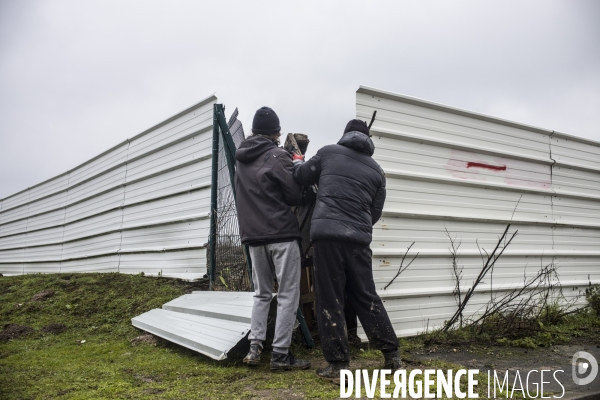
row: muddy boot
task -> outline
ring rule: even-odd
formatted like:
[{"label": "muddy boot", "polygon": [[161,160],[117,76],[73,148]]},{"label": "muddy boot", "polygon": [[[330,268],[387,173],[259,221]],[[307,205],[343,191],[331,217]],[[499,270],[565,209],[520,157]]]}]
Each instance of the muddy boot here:
[{"label": "muddy boot", "polygon": [[316,373],[318,376],[324,379],[329,380],[335,383],[339,384],[340,380],[340,370],[349,368],[349,362],[333,362],[328,364],[328,366],[322,369],[317,370]]},{"label": "muddy boot", "polygon": [[246,356],[243,360],[243,363],[250,365],[257,365],[259,364],[261,355],[263,348],[261,344],[251,344],[249,353]]},{"label": "muddy boot", "polygon": [[273,351],[270,366],[271,371],[293,370],[291,369],[301,370],[310,368],[311,364],[308,360],[301,360],[297,359],[289,352],[285,354],[274,352]]},{"label": "muddy boot", "polygon": [[389,369],[393,372],[397,370],[402,369],[402,364],[400,356],[400,352],[401,351],[398,350],[387,353],[383,353],[385,358],[384,366],[383,369]]}]

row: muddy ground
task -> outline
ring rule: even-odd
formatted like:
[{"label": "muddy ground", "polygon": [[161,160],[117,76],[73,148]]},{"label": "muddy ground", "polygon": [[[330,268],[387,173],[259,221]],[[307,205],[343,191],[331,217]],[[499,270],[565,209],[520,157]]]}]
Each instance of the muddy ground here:
[{"label": "muddy ground", "polygon": [[[549,381],[549,384],[544,384],[544,391],[555,393],[560,397],[562,389],[552,376],[554,372],[560,370],[565,372],[557,372],[556,376],[564,387],[566,393],[564,399],[573,398],[592,393],[599,393],[598,397],[600,398],[600,375],[591,384],[584,386],[579,386],[572,380],[572,359],[574,354],[579,351],[584,351],[593,355],[596,360],[600,360],[600,343],[574,339],[569,345],[556,345],[546,348],[527,349],[515,347],[471,345],[458,347],[446,346],[434,346],[421,350],[408,351],[407,360],[407,365],[414,369],[413,364],[420,364],[427,360],[439,360],[461,365],[469,369],[478,369],[485,372],[490,371],[492,378],[494,369],[502,380],[504,371],[509,371],[509,383],[513,385],[517,369],[525,384],[525,377],[530,370],[550,370],[553,372],[544,374],[544,381]],[[534,382],[540,385],[541,375],[532,373],[530,380],[531,395],[535,390]]]}]

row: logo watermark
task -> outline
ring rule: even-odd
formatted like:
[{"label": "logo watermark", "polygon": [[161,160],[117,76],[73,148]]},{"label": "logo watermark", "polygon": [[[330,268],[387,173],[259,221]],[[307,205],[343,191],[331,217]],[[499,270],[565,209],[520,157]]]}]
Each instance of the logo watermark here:
[{"label": "logo watermark", "polygon": [[[572,360],[572,375],[574,383],[578,385],[586,385],[592,382],[596,377],[598,373],[598,363],[594,356],[589,353],[583,351],[579,351],[574,354]],[[589,370],[589,375],[586,377],[580,377],[586,374]],[[578,361],[582,359],[587,361]]]},{"label": "logo watermark", "polygon": [[[467,398],[479,398],[479,393],[483,390],[478,390],[480,371],[476,369],[463,369],[453,370],[415,369],[410,371],[402,370],[393,371],[375,369],[372,373],[367,370],[340,370],[340,398],[361,398],[364,392],[367,398],[373,398],[378,388],[380,398],[430,398],[453,397],[462,399]],[[534,370],[510,370],[503,371],[491,370],[487,371],[487,397],[500,397],[512,398],[516,395],[533,398],[563,398],[565,394],[565,388],[561,381],[565,376],[565,371],[560,369],[554,370]],[[572,356],[572,378],[574,383],[578,385],[588,385],[598,376],[598,364],[593,355],[583,351],[579,351]],[[549,396],[545,395],[552,380],[561,387],[562,393]]]}]

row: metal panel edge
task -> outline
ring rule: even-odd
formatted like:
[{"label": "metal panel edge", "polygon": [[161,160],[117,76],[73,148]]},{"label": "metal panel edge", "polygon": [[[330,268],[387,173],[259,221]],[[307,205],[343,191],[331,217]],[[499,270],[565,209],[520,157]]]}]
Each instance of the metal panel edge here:
[{"label": "metal panel edge", "polygon": [[362,93],[370,95],[374,95],[411,104],[459,115],[473,118],[489,122],[497,123],[503,125],[527,130],[550,135],[553,131],[546,129],[507,120],[467,110],[433,102],[410,96],[384,90],[363,85],[360,85],[356,93]]}]

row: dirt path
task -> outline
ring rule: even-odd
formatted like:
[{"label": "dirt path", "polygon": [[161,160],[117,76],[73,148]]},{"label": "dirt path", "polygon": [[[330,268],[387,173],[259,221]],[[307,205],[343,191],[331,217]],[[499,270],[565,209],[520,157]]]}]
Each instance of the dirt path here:
[{"label": "dirt path", "polygon": [[[551,375],[556,371],[561,370],[565,372],[557,372],[556,376],[564,387],[566,393],[563,399],[573,398],[592,393],[600,393],[600,374],[590,385],[582,386],[575,384],[572,378],[572,356],[579,351],[584,351],[593,355],[600,362],[600,343],[582,343],[563,345],[556,345],[549,348],[539,348],[532,350],[527,349],[495,346],[488,347],[475,345],[458,347],[454,348],[441,346],[411,352],[410,356],[413,363],[420,363],[427,360],[439,360],[457,364],[482,371],[490,371],[493,378],[493,370],[497,371],[498,376],[503,378],[505,371],[509,370],[509,381],[512,386],[517,369],[524,383],[527,373],[532,370],[549,370],[553,372],[544,374],[544,381],[549,383],[544,385],[544,391],[554,393],[559,397],[563,390]],[[540,373],[531,373],[530,378],[530,387],[533,395],[535,391],[534,383],[540,384],[541,378]]]}]

